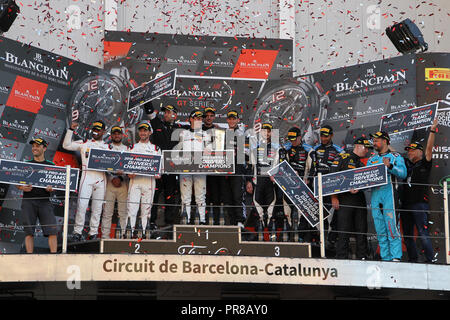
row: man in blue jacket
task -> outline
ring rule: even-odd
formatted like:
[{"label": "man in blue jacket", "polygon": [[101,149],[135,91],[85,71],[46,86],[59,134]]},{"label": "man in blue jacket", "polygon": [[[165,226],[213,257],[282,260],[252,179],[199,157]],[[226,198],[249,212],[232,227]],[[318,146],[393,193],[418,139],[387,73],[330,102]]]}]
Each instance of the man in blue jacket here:
[{"label": "man in blue jacket", "polygon": [[396,179],[405,179],[407,175],[407,171],[404,159],[401,155],[395,152],[389,150],[390,137],[386,132],[377,132],[372,135],[374,149],[379,153],[368,159],[367,166],[373,165],[384,164],[388,169],[388,184],[371,188],[371,200],[372,214],[380,248],[381,259],[385,261],[400,261],[402,256],[402,244],[395,209],[395,204],[398,198],[396,190]]}]

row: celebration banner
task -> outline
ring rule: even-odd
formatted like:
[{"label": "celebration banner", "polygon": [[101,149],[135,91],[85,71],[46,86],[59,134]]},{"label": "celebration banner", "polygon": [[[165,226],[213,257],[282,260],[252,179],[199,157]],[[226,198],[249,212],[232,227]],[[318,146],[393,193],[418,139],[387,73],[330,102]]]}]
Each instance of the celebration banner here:
[{"label": "celebration banner", "polygon": [[[284,161],[267,172],[274,178],[276,183],[282,190],[292,203],[293,203],[306,219],[311,226],[314,227],[320,223],[319,214],[319,203],[313,193],[300,177],[297,174],[295,170],[291,167],[287,161]],[[323,206],[324,212],[324,220],[328,217],[329,213],[327,209]]]},{"label": "celebration banner", "polygon": [[413,131],[417,129],[426,128],[431,126],[437,114],[438,101],[435,103],[402,111],[400,112],[385,115],[381,116],[380,131],[385,131],[390,134],[395,134],[403,132]]},{"label": "celebration banner", "polygon": [[[31,185],[32,187],[45,188],[49,186],[56,190],[65,190],[66,186],[66,168],[62,167],[26,162],[6,160],[1,159],[0,162],[0,183],[4,183],[18,185]],[[79,169],[74,169],[70,168],[70,191],[77,191],[78,187],[78,183]]]},{"label": "celebration banner", "polygon": [[[341,193],[349,191],[353,189],[356,190],[365,189],[387,184],[387,167],[383,164],[371,166],[347,170],[334,173],[326,174],[322,176],[322,192],[323,196]],[[314,176],[314,193],[315,197],[319,197],[318,186],[318,178]]]},{"label": "celebration banner", "polygon": [[161,155],[153,155],[129,152],[125,152],[109,150],[91,149],[89,155],[87,168],[91,170],[115,172],[120,170],[127,174],[133,174],[151,176],[159,175],[161,166]]},{"label": "celebration banner", "polygon": [[235,171],[234,154],[234,150],[216,151],[193,151],[171,150],[163,150],[164,166],[164,173],[196,174],[233,174]]}]

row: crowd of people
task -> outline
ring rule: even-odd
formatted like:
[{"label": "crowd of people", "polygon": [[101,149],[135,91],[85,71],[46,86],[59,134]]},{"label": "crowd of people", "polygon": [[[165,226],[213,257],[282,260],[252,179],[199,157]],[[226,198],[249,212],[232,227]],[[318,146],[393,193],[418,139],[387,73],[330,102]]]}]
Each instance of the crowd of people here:
[{"label": "crowd of people", "polygon": [[[215,124],[215,109],[194,110],[190,113],[187,126],[179,124],[177,107],[166,104],[159,113],[150,102],[143,106],[149,118],[137,125],[138,141],[130,146],[123,145],[124,133],[120,126],[111,127],[108,143],[104,142],[105,124],[101,121],[94,122],[91,129],[93,137],[88,141],[72,140],[78,124],[74,121],[64,137],[63,149],[80,152],[82,164],[75,221],[71,241],[83,241],[87,209],[91,201],[88,239],[97,239],[99,228],[103,239],[111,238],[111,223],[117,200],[118,226],[123,236],[130,227],[132,236],[139,230],[156,230],[159,209],[164,208],[164,224],[170,226],[181,222],[194,224],[197,215],[191,203],[194,199],[200,224],[227,224],[248,227],[252,219],[254,230],[260,234],[280,217],[287,223],[289,234],[299,236],[299,241],[312,242],[317,233],[279,188],[268,171],[282,161],[287,161],[312,190],[314,176],[383,163],[387,167],[388,183],[368,190],[355,190],[324,197],[324,205],[332,212],[331,219],[324,220],[328,246],[335,248],[335,258],[348,259],[350,255],[349,239],[354,235],[356,242],[356,259],[369,259],[367,235],[368,226],[367,211],[370,206],[377,235],[381,260],[399,262],[402,258],[402,237],[399,226],[400,211],[409,261],[419,261],[413,234],[416,225],[427,262],[434,261],[433,249],[428,232],[428,181],[437,122],[433,123],[425,146],[415,141],[405,148],[406,158],[390,148],[390,136],[384,131],[357,138],[354,142],[352,150],[344,150],[333,142],[333,128],[325,124],[319,131],[320,141],[315,147],[302,142],[302,131],[297,127],[291,128],[281,140],[273,134],[275,130],[270,123],[262,123],[257,134],[250,136],[243,130],[238,111],[232,110],[227,113],[227,129]],[[95,171],[87,168],[88,151],[93,148],[161,155],[162,151],[175,149],[193,151],[234,149],[235,174],[161,174],[153,176]],[[38,216],[41,223],[51,227],[44,228],[44,234],[49,236],[50,250],[56,253],[55,220],[45,208],[47,204],[35,203],[34,198],[44,199],[53,190],[21,186],[24,196],[22,207],[25,226],[33,226]],[[40,138],[32,140],[33,163],[49,163],[44,156],[47,143]],[[33,227],[25,227],[27,252],[33,252]],[[245,205],[248,197],[252,198],[251,205]]]}]

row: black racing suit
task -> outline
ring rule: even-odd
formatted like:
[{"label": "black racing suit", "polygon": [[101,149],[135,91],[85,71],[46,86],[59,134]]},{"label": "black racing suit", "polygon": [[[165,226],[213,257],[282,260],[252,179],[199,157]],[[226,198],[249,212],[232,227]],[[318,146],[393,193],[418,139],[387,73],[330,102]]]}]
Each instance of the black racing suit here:
[{"label": "black racing suit", "polygon": [[[339,198],[339,210],[334,213],[338,216],[337,223],[338,238],[336,248],[336,258],[341,259],[349,259],[349,242],[350,232],[355,231],[356,243],[356,255],[358,259],[366,258],[368,253],[367,238],[367,214],[365,194],[360,189],[357,193],[353,194],[349,192],[341,193],[334,196]],[[331,172],[335,172],[363,167],[365,166],[361,161],[360,157],[352,152],[348,153],[343,153],[332,163]]]},{"label": "black racing suit", "polygon": [[223,200],[229,219],[231,225],[235,225],[239,222],[243,223],[245,221],[244,210],[244,199],[245,183],[251,180],[249,169],[247,165],[246,156],[244,151],[245,139],[246,139],[243,130],[237,128],[226,130],[225,143],[226,149],[234,150],[235,155],[234,159],[235,167],[235,175],[230,174],[223,177],[223,192],[222,194]]},{"label": "black racing suit", "polygon": [[276,196],[275,192],[276,192],[275,184],[271,181],[267,171],[279,163],[279,145],[276,143],[267,142],[269,143],[258,143],[256,149],[251,151],[251,156],[257,158],[253,160],[253,170],[256,177],[256,183],[254,193],[254,200],[255,206],[261,220],[264,220],[266,225],[266,218],[272,217],[272,215],[275,209]]},{"label": "black racing suit", "polygon": [[[303,144],[299,146],[293,146],[289,143],[280,149],[280,162],[286,160],[296,172],[301,179],[304,179],[306,171],[309,171],[309,168],[307,168],[308,154],[312,147]],[[291,209],[291,221],[290,223],[293,229],[294,228],[293,223],[298,223],[300,221],[299,230],[309,230],[308,226],[308,222],[304,218],[300,220],[300,213],[296,207],[287,197],[283,197],[286,201]],[[307,233],[301,236],[304,239],[308,239]]]},{"label": "black racing suit", "polygon": [[[225,177],[221,175],[211,174],[206,176],[206,187],[207,191],[206,196],[206,204],[212,207],[208,211],[208,215],[211,211],[213,215],[214,224],[216,225],[220,224],[220,214],[221,204],[228,200],[224,198],[226,187]],[[214,147],[215,134],[215,130],[221,131],[224,135],[224,130],[219,129],[214,125],[207,127],[204,123],[201,130],[208,132],[208,134],[212,139],[212,146]],[[215,149],[217,150],[218,144]]]},{"label": "black racing suit", "polygon": [[[333,163],[338,157],[340,153],[344,152],[343,148],[331,142],[327,145],[319,144],[314,147],[310,154],[312,162],[312,176],[317,176],[319,172],[323,175],[330,173],[331,167]],[[328,239],[333,245],[337,238],[337,233],[330,231],[328,235]],[[326,208],[331,209],[331,196],[327,196],[322,199]],[[331,220],[330,226],[332,230],[335,230],[337,226],[337,215],[333,215],[332,222]],[[324,219],[324,229],[327,230],[328,228],[328,219]]]},{"label": "black racing suit", "polygon": [[[172,174],[163,174],[160,179],[156,179],[156,189],[154,197],[154,203],[159,203],[159,198],[161,194],[163,194],[165,207],[164,216],[165,224],[170,225],[179,223],[180,203],[179,179],[178,175]],[[172,136],[175,130],[185,128],[178,123],[174,122],[167,122],[160,119],[161,118],[157,116],[150,120],[152,126],[153,132],[150,138],[151,142],[160,148],[162,151],[167,150],[171,150],[180,142],[176,139],[172,140]],[[154,224],[157,219],[158,205],[152,205],[150,222]],[[144,106],[150,106],[145,108],[147,114],[153,114],[153,108],[150,103]]]}]

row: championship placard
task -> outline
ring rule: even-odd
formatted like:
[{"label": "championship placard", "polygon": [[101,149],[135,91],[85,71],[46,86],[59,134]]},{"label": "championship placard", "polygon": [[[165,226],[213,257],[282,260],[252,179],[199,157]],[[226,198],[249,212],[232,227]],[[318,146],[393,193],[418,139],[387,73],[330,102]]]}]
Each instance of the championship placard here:
[{"label": "championship placard", "polygon": [[381,119],[380,127],[380,131],[385,131],[390,134],[394,134],[404,132],[412,131],[417,129],[429,127],[432,125],[437,113],[438,102],[430,104],[419,107],[408,109],[404,111],[383,115]]},{"label": "championship placard", "polygon": [[[327,174],[322,176],[322,192],[323,196],[346,192],[352,189],[356,190],[374,187],[387,184],[387,167],[383,164],[377,165],[353,169]],[[319,179],[315,176],[314,181],[314,194],[316,198],[319,194],[317,181]]]},{"label": "championship placard", "polygon": [[154,176],[160,174],[161,160],[161,155],[154,155],[137,153],[120,151],[109,150],[91,149],[89,155],[87,168],[91,170],[112,172],[121,171],[125,173],[149,176]]},{"label": "championship placard", "polygon": [[[268,171],[268,174],[274,177],[276,183],[282,190],[292,203],[293,203],[306,219],[311,226],[314,227],[320,222],[319,217],[319,201],[315,198],[313,193],[287,161],[284,161]],[[329,213],[325,206],[324,208],[324,220],[328,217]]]},{"label": "championship placard", "polygon": [[166,173],[193,174],[233,174],[235,171],[234,154],[234,150],[216,151],[194,151],[172,150],[164,150],[163,155],[164,161],[163,172]]},{"label": "championship placard", "polygon": [[[0,162],[0,183],[19,185],[31,185],[32,187],[45,188],[50,185],[55,190],[65,190],[66,184],[66,168],[62,167],[26,162],[1,159]],[[71,169],[70,174],[70,191],[76,191],[78,186],[79,169]]]},{"label": "championship placard", "polygon": [[129,92],[128,107],[128,111],[129,111],[141,105],[154,99],[159,97],[169,91],[173,90],[175,86],[176,73],[177,69],[175,69],[138,87],[134,89]]}]

